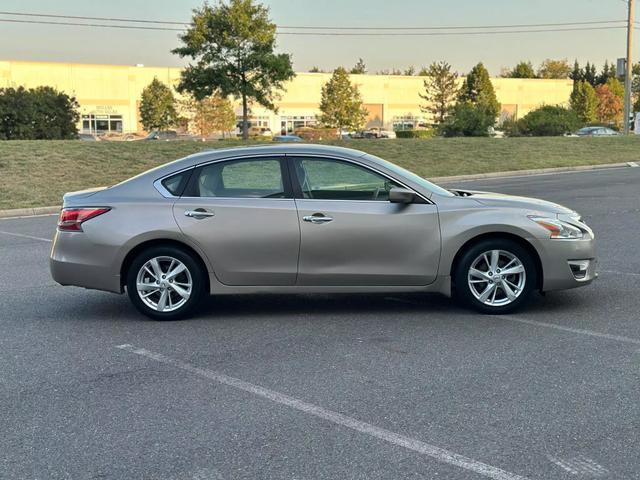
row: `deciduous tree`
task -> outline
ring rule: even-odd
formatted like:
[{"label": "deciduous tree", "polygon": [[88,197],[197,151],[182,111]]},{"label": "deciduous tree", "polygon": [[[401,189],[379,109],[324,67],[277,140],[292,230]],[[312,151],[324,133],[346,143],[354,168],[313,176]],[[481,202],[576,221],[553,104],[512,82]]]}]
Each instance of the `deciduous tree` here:
[{"label": "deciduous tree", "polygon": [[284,83],[295,76],[289,54],[275,54],[276,38],[276,25],[270,20],[268,8],[251,0],[229,0],[229,3],[221,2],[213,6],[206,4],[199,9],[194,10],[191,27],[180,37],[183,45],[172,51],[180,56],[192,58],[193,62],[183,71],[181,81],[177,89],[181,92],[188,92],[198,99],[206,98],[217,92],[225,96],[234,95],[242,100],[243,122],[243,138],[247,139],[249,132],[249,103],[254,101],[266,108],[276,110],[274,103],[278,91],[283,88]]},{"label": "deciduous tree", "polygon": [[419,94],[419,96],[428,103],[421,107],[421,111],[429,113],[433,116],[435,123],[442,124],[445,119],[447,114],[455,100],[458,93],[458,73],[451,70],[451,65],[444,61],[432,63],[429,67],[425,69],[424,94]]},{"label": "deciduous tree", "polygon": [[596,122],[597,118],[598,99],[594,89],[587,81],[581,81],[576,83],[570,98],[570,103],[571,107],[576,113],[581,122],[586,123]]},{"label": "deciduous tree", "polygon": [[566,59],[557,60],[551,59],[547,59],[543,61],[538,70],[538,77],[545,79],[568,79],[572,71]]},{"label": "deciduous tree", "polygon": [[350,71],[351,74],[366,74],[367,72],[366,64],[364,62],[362,58],[358,58],[360,59],[358,61]]},{"label": "deciduous tree", "polygon": [[522,61],[515,66],[507,75],[510,78],[536,78],[536,74],[533,67],[532,63],[527,61],[528,62]]},{"label": "deciduous tree", "polygon": [[215,133],[220,132],[224,135],[234,129],[236,124],[236,115],[232,104],[228,99],[219,95],[215,94],[199,101],[190,95],[181,101],[181,113],[186,115],[190,123],[200,137],[205,138]]},{"label": "deciduous tree", "polygon": [[610,90],[609,85],[599,85],[594,89],[597,96],[597,118],[599,122],[618,125],[622,125],[623,113],[623,101],[620,97]]},{"label": "deciduous tree", "polygon": [[322,87],[320,108],[321,114],[318,119],[325,127],[336,128],[342,131],[343,129],[358,130],[364,127],[368,113],[364,106],[357,86],[351,83],[348,73],[343,67],[339,67],[334,71],[332,76],[326,84]]}]

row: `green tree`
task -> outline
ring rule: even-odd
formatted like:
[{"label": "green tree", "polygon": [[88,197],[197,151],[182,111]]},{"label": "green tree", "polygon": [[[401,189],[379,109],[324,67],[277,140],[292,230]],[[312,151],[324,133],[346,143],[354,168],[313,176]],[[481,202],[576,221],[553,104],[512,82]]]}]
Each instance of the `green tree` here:
[{"label": "green tree", "polygon": [[565,79],[569,78],[572,71],[566,59],[559,60],[547,59],[543,61],[538,70],[538,77],[545,79]]},{"label": "green tree", "polygon": [[618,79],[614,77],[610,77],[605,83],[611,92],[618,97],[624,101],[624,85]]},{"label": "green tree", "polygon": [[441,126],[441,131],[443,135],[447,137],[462,136],[471,136],[476,137],[489,135],[489,128],[493,126],[495,122],[495,116],[482,106],[476,105],[467,101],[456,103],[450,114]]},{"label": "green tree", "polygon": [[594,89],[588,81],[580,81],[575,86],[570,98],[570,105],[573,111],[575,111],[581,122],[586,123],[596,122],[597,118],[598,99]]},{"label": "green tree", "polygon": [[198,100],[191,96],[188,96],[180,101],[181,110],[181,114],[186,115],[192,129],[195,130],[200,137],[204,138],[208,137],[214,133],[220,132],[224,135],[234,129],[236,124],[236,115],[232,104],[228,99],[219,95],[214,95]]},{"label": "green tree", "polygon": [[605,61],[602,72],[600,74],[597,78],[597,84],[606,84],[611,79],[615,79],[617,78],[615,65],[609,65],[609,61]]},{"label": "green tree", "polygon": [[309,70],[309,73],[324,73],[324,71],[319,68],[320,67],[314,66]]},{"label": "green tree", "polygon": [[468,102],[472,104],[485,109],[489,115],[495,119],[500,112],[501,106],[497,99],[494,88],[490,79],[489,73],[482,63],[478,63],[470,72],[466,78],[460,91],[459,98],[459,102]]},{"label": "green tree", "polygon": [[574,84],[580,81],[584,80],[584,72],[582,68],[580,66],[577,60],[575,60],[573,69],[569,76],[569,78],[573,80]]},{"label": "green tree", "polygon": [[433,62],[429,67],[425,69],[424,94],[419,94],[419,96],[428,103],[421,107],[421,111],[432,114],[436,123],[439,124],[443,123],[458,93],[458,73],[451,70],[451,65],[444,61],[439,62]]},{"label": "green tree", "polygon": [[522,61],[515,66],[508,74],[508,78],[536,78],[536,74],[533,67],[532,63],[528,62]]},{"label": "green tree", "polygon": [[593,86],[595,86],[597,82],[597,73],[595,65],[593,65],[588,62],[585,66],[583,80],[586,81]]},{"label": "green tree", "polygon": [[75,98],[48,86],[43,86],[28,90],[23,87],[0,89],[0,140],[32,140],[73,139],[77,137],[77,123],[79,119],[78,104]]},{"label": "green tree", "polygon": [[366,74],[367,72],[366,64],[364,62],[362,58],[359,58],[359,59],[355,66],[350,70],[350,74]]},{"label": "green tree", "polygon": [[276,111],[274,103],[278,91],[283,88],[284,83],[295,76],[289,54],[275,54],[276,38],[276,25],[270,20],[268,8],[251,0],[230,0],[229,3],[221,2],[213,6],[206,4],[199,9],[194,10],[191,27],[179,37],[184,45],[172,51],[181,57],[190,57],[194,62],[183,71],[178,91],[191,93],[197,99],[205,98],[217,92],[226,97],[231,95],[241,98],[243,117],[243,138],[247,140],[249,133],[249,103],[254,101],[266,108]]},{"label": "green tree", "polygon": [[177,119],[176,103],[175,98],[170,88],[155,77],[152,82],[142,91],[140,106],[140,120],[144,128],[148,131],[157,130],[161,131],[166,130],[175,124]]},{"label": "green tree", "polygon": [[326,84],[322,87],[321,100],[319,108],[321,112],[319,119],[322,124],[329,128],[356,130],[363,128],[368,114],[367,110],[363,107],[362,100],[357,86],[350,82],[349,75],[343,67],[339,67],[334,71],[332,76]]},{"label": "green tree", "polygon": [[416,68],[413,66],[409,66],[406,70],[405,68],[404,75],[407,76],[414,76],[416,73]]}]

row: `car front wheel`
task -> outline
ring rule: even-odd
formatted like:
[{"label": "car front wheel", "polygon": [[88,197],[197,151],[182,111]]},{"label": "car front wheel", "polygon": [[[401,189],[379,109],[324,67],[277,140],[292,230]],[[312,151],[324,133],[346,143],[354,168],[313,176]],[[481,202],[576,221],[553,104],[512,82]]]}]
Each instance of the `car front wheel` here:
[{"label": "car front wheel", "polygon": [[160,246],[145,250],[134,259],[128,271],[127,282],[127,290],[129,297],[136,308],[142,313],[155,320],[174,320],[183,318],[193,311],[203,296],[205,284],[205,278],[202,269],[192,256],[181,249],[169,246],[165,247]]},{"label": "car front wheel", "polygon": [[457,266],[454,277],[454,282],[456,293],[466,304],[483,313],[496,314],[512,312],[527,302],[537,283],[536,269],[534,261],[530,253],[516,242],[505,239],[488,239],[480,242],[470,248],[464,253]]}]

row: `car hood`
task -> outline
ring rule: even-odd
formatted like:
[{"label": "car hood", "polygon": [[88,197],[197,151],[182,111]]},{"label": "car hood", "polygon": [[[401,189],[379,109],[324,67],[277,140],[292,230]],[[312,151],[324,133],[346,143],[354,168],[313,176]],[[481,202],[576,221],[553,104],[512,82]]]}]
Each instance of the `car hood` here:
[{"label": "car hood", "polygon": [[575,212],[568,208],[558,204],[540,199],[487,192],[468,190],[455,190],[456,193],[464,197],[471,198],[483,205],[490,207],[501,207],[516,208],[541,212],[545,212],[555,214],[570,214]]}]

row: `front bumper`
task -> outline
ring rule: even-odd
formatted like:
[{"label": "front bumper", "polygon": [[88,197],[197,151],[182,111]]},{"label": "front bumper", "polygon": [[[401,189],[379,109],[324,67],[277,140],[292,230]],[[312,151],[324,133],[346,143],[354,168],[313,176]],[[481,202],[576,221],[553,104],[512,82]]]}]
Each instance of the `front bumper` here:
[{"label": "front bumper", "polygon": [[[597,278],[597,264],[595,240],[591,237],[579,240],[565,240],[551,239],[539,240],[540,245],[538,249],[542,266],[543,277],[541,291],[548,291],[569,289],[587,285]],[[576,263],[584,267],[581,271],[576,271]]]}]

